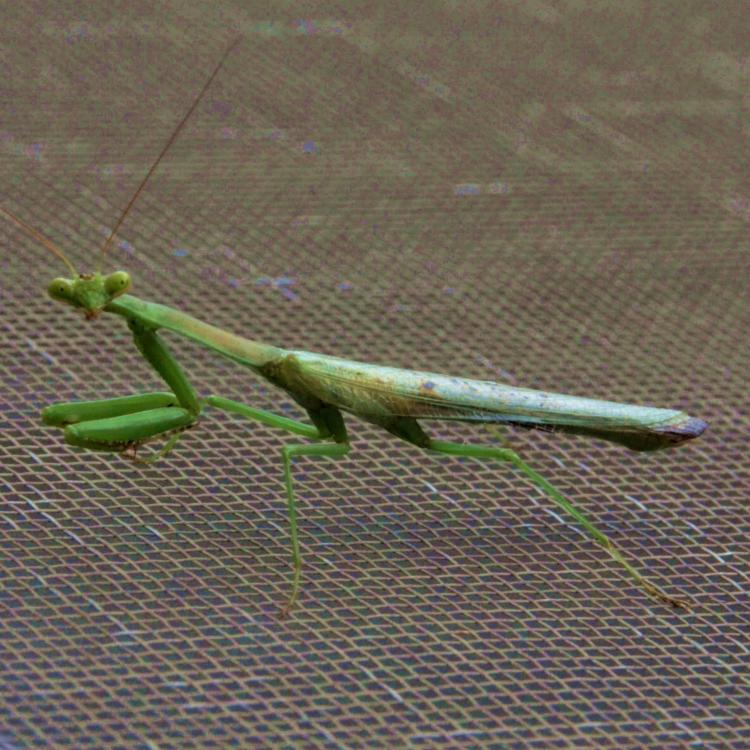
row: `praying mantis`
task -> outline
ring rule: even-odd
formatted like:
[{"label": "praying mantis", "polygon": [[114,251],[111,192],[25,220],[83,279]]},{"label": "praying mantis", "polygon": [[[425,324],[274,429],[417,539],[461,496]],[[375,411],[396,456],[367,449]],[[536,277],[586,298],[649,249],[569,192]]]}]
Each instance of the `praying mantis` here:
[{"label": "praying mantis", "polygon": [[[80,310],[89,321],[105,313],[124,317],[140,353],[166,384],[169,390],[99,400],[56,403],[41,410],[43,423],[62,429],[65,442],[80,449],[119,452],[127,457],[153,461],[170,453],[183,431],[195,425],[208,407],[225,410],[309,440],[285,445],[281,448],[292,556],[291,594],[279,613],[285,617],[296,605],[301,591],[302,567],[297,521],[297,506],[292,479],[293,458],[303,456],[345,457],[351,449],[343,413],[354,415],[425,451],[438,454],[508,462],[578,522],[592,538],[612,556],[647,594],[674,608],[688,608],[688,601],[673,597],[647,580],[572,503],[509,448],[435,440],[421,423],[436,420],[503,425],[573,434],[605,440],[640,452],[677,446],[702,434],[708,424],[677,410],[639,406],[515,387],[498,383],[364,363],[300,350],[288,350],[228,332],[178,310],[128,294],[132,279],[126,271],[101,272],[80,273],[53,242],[3,206],[0,212],[65,263],[72,276],[53,279],[47,290],[52,299]],[[181,335],[242,365],[286,393],[308,414],[309,424],[216,395],[199,396],[163,340],[161,330]],[[100,252],[102,260],[129,211],[239,40],[228,48],[125,207]],[[140,446],[155,439],[164,441],[163,447],[145,459],[136,456]]]}]

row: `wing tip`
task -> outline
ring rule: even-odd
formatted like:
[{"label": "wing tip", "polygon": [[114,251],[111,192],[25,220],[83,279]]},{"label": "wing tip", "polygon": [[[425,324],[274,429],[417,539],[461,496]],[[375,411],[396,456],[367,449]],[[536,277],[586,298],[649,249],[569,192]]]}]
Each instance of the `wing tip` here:
[{"label": "wing tip", "polygon": [[699,437],[708,428],[708,423],[702,419],[686,416],[685,420],[679,423],[658,428],[654,431],[668,440],[670,445],[677,445],[688,440]]},{"label": "wing tip", "polygon": [[623,445],[631,450],[649,452],[678,446],[687,441],[698,437],[707,429],[708,423],[703,420],[680,413],[680,419],[670,424],[654,426],[633,432],[623,431],[624,432],[599,433],[600,437]]}]

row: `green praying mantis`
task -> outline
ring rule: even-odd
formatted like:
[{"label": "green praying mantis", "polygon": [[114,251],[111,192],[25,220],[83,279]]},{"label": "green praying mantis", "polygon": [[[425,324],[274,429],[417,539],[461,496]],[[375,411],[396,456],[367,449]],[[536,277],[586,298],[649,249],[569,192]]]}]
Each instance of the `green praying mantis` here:
[{"label": "green praying mantis", "polygon": [[[317,353],[283,349],[225,331],[175,309],[127,294],[132,282],[128,272],[80,274],[52,241],[2,206],[0,212],[62,260],[71,272],[71,278],[55,278],[47,288],[51,298],[81,310],[88,320],[105,313],[123,316],[143,357],[167,384],[169,390],[100,400],[59,403],[42,409],[43,423],[64,429],[64,441],[80,449],[117,452],[136,459],[138,447],[152,440],[164,440],[163,447],[144,460],[154,460],[168,454],[183,431],[195,425],[207,407],[216,407],[312,441],[287,444],[281,448],[293,566],[290,596],[281,610],[282,617],[292,611],[300,595],[302,568],[297,521],[297,508],[292,479],[292,461],[297,456],[343,457],[351,450],[343,413],[352,414],[427,452],[508,462],[575,519],[627,572],[647,594],[674,608],[687,608],[688,602],[672,597],[650,582],[624,558],[613,542],[546,480],[509,448],[435,440],[420,423],[433,420],[505,425],[581,435],[606,440],[637,451],[650,451],[675,446],[702,434],[707,424],[680,411],[625,404],[515,387],[502,384],[363,363]],[[287,393],[309,415],[309,424],[215,395],[200,398],[162,339],[161,330],[182,335],[242,365]],[[239,40],[229,47],[161,151],[120,216],[100,252],[103,259],[128,212]]]}]

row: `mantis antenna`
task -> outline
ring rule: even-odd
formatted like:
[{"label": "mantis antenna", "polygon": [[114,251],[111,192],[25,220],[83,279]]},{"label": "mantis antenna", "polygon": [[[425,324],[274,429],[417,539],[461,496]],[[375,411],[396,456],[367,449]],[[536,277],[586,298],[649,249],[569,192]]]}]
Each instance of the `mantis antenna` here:
[{"label": "mantis antenna", "polygon": [[120,227],[160,162],[177,138],[183,127],[194,111],[226,60],[229,55],[243,38],[238,36],[230,45],[186,113],[173,132],[124,209],[103,246],[100,255],[99,271],[106,253],[111,246]]},{"label": "mantis antenna", "polygon": [[79,275],[72,263],[67,258],[64,254],[51,240],[6,209],[0,206],[0,212],[20,228],[43,245],[57,257],[64,262],[72,274],[72,278],[76,279]]}]

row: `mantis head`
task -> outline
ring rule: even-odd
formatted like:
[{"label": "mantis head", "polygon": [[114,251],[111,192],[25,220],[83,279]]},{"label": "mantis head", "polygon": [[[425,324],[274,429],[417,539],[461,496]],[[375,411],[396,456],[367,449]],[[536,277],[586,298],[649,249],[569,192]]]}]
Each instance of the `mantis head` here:
[{"label": "mantis head", "polygon": [[[82,309],[88,319],[97,317],[104,307],[129,289],[132,280],[126,271],[117,271],[103,276],[99,271],[89,274],[79,274],[65,255],[52,241],[4,207],[0,206],[0,213],[30,236],[37,240],[64,263],[70,271],[72,278],[59,277],[54,279],[48,287],[48,293],[54,299]],[[114,235],[114,231],[102,251],[102,258]]]},{"label": "mantis head", "polygon": [[104,307],[117,297],[126,292],[132,283],[129,274],[124,271],[118,271],[104,275],[98,272],[93,274],[81,274],[72,279],[61,277],[55,278],[48,287],[48,293],[54,300],[63,302],[82,309],[88,319],[97,317]]}]

